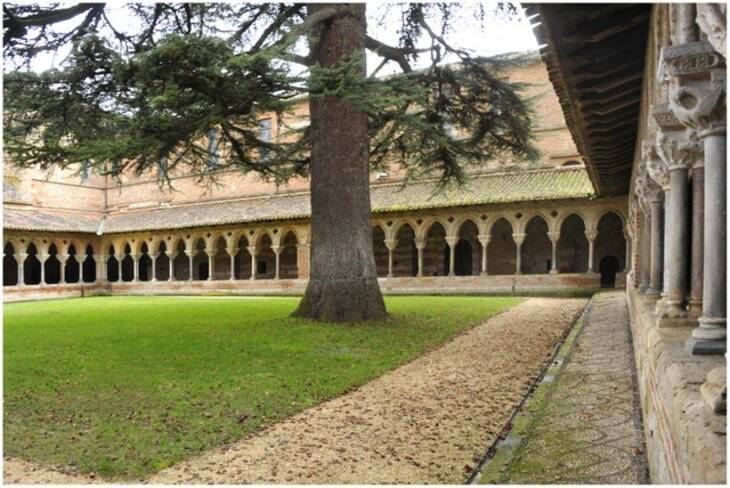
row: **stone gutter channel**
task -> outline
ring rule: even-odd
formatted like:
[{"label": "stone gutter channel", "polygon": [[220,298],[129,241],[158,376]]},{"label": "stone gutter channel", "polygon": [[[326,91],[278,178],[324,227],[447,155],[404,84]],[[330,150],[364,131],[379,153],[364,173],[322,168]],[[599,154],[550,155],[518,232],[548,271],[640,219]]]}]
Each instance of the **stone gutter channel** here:
[{"label": "stone gutter channel", "polygon": [[512,433],[516,418],[523,410],[526,403],[534,397],[537,390],[543,385],[553,383],[560,374],[565,366],[567,357],[570,355],[578,335],[581,332],[595,300],[591,298],[576,317],[574,324],[561,341],[555,345],[554,352],[550,360],[544,367],[537,378],[533,381],[524,397],[513,410],[499,435],[487,448],[484,454],[467,479],[465,484],[481,484],[480,479],[486,468],[496,462],[505,465],[510,462],[512,452],[519,446],[524,438]]}]

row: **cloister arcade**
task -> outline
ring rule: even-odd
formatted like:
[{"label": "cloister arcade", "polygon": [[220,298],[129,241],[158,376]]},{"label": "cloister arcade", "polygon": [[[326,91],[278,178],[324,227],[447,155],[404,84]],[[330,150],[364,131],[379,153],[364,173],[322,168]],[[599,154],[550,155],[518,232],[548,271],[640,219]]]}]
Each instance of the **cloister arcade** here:
[{"label": "cloister arcade", "polygon": [[[373,246],[377,273],[380,278],[564,274],[577,273],[600,274],[602,286],[614,286],[616,274],[626,269],[628,252],[623,213],[615,207],[599,208],[584,210],[571,209],[546,211],[477,212],[385,217],[379,216],[373,220]],[[214,228],[207,230],[142,233],[93,237],[6,233],[3,264],[5,287],[19,287],[93,283],[288,280],[307,279],[310,235],[306,222],[282,226],[274,224],[239,228]]]}]

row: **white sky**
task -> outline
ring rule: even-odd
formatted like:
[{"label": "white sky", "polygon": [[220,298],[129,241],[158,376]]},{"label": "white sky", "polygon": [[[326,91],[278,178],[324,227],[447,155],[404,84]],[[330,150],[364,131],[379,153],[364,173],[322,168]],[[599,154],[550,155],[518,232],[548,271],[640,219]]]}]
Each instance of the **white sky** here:
[{"label": "white sky", "polygon": [[[523,12],[518,19],[507,20],[493,17],[489,13],[485,19],[483,28],[473,16],[475,2],[465,3],[453,21],[453,31],[447,34],[446,38],[455,47],[466,49],[478,56],[489,56],[503,53],[533,51],[539,46]],[[394,17],[391,22],[387,16],[383,19],[385,2],[376,2],[368,5],[368,33],[373,37],[393,45],[397,44],[397,29],[400,19]],[[59,66],[68,52],[67,48],[55,53],[47,53],[37,56],[31,63],[31,70],[40,71]],[[123,2],[109,2],[110,6],[108,14],[115,26],[124,30],[124,21],[132,21],[126,14]],[[372,71],[379,63],[379,58],[373,55],[368,56],[368,70]],[[385,74],[399,72],[398,68],[393,62],[379,72]],[[484,2],[487,12],[494,3]],[[393,11],[390,16],[397,16],[397,11]],[[63,5],[76,2],[62,2]],[[424,59],[422,63],[427,63],[429,59]],[[455,61],[448,58],[444,61]],[[419,63],[416,68],[423,65]]]}]

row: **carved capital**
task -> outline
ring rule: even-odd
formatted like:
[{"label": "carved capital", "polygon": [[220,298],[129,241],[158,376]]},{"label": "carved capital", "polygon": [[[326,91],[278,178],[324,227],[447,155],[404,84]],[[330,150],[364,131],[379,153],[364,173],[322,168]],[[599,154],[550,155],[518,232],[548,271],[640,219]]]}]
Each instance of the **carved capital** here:
[{"label": "carved capital", "polygon": [[646,140],[642,142],[642,158],[644,161],[647,171],[648,176],[660,187],[663,189],[669,189],[669,179],[668,168],[663,162],[658,154],[656,145],[651,141]]},{"label": "carved capital", "polygon": [[697,16],[696,21],[700,29],[707,37],[709,43],[720,53],[726,58],[726,40],[727,20],[726,13],[727,5],[724,3],[697,3]]},{"label": "carved capital", "polygon": [[421,239],[418,238],[414,239],[414,241],[415,247],[419,250],[423,250],[425,247],[426,243],[425,239]]},{"label": "carved capital", "polygon": [[256,256],[258,251],[258,248],[255,246],[247,246],[247,248],[246,248],[251,255],[252,256]]},{"label": "carved capital", "polygon": [[398,243],[397,239],[384,239],[384,244],[387,249],[392,251],[396,248]]},{"label": "carved capital", "polygon": [[596,230],[586,230],[585,233],[586,237],[589,241],[593,241],[597,238],[598,234],[598,231]]},{"label": "carved capital", "polygon": [[454,247],[458,243],[459,237],[460,236],[446,236],[445,239],[449,247]]},{"label": "carved capital", "polygon": [[279,245],[272,245],[271,248],[274,253],[274,254],[278,255],[281,251],[283,248],[283,246]]},{"label": "carved capital", "polygon": [[513,233],[512,236],[515,243],[519,246],[521,246],[524,242],[526,237],[526,233]]},{"label": "carved capital", "polygon": [[65,263],[69,257],[70,255],[66,253],[61,253],[57,255],[58,260],[62,263]]},{"label": "carved capital", "polygon": [[552,232],[548,232],[547,235],[549,239],[552,243],[557,243],[560,237],[560,231],[550,231]]},{"label": "carved capital", "polygon": [[227,246],[226,249],[227,254],[230,256],[234,256],[238,253],[239,249],[239,247],[237,246]]},{"label": "carved capital", "polygon": [[205,252],[208,257],[215,257],[217,253],[217,249],[213,248],[205,248]]},{"label": "carved capital", "polygon": [[656,152],[663,163],[664,167],[669,171],[680,169],[687,170],[699,159],[702,157],[703,152],[698,140],[694,137],[688,138],[684,137],[678,138],[660,131],[657,134]]},{"label": "carved capital", "polygon": [[491,236],[489,235],[479,235],[478,238],[479,241],[482,246],[488,246],[491,240]]}]

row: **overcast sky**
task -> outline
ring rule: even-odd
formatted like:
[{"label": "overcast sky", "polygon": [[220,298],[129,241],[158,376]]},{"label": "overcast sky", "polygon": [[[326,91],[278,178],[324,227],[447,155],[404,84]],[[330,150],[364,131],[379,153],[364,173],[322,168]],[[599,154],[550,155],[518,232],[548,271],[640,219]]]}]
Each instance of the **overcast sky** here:
[{"label": "overcast sky", "polygon": [[[487,56],[510,52],[534,51],[539,47],[528,22],[522,12],[517,19],[505,19],[488,14],[482,28],[473,16],[473,3],[458,11],[453,23],[454,30],[446,36],[454,46],[472,51],[474,55]],[[371,36],[390,44],[397,44],[397,27],[400,19],[394,18],[391,22],[387,16],[383,19],[384,9],[382,4],[368,6],[368,29]],[[67,48],[55,54],[49,53],[38,56],[31,64],[31,68],[36,72],[59,66],[68,52]],[[122,2],[110,2],[109,15],[116,27],[125,27],[123,22],[130,22]],[[380,61],[374,56],[370,54],[368,59],[369,71],[375,68]],[[393,62],[379,73],[386,74],[398,72],[397,66]],[[62,2],[62,5],[72,4],[76,2]],[[455,61],[448,58],[444,61]],[[429,60],[423,59],[424,64]],[[489,6],[494,4],[484,3]]]}]

